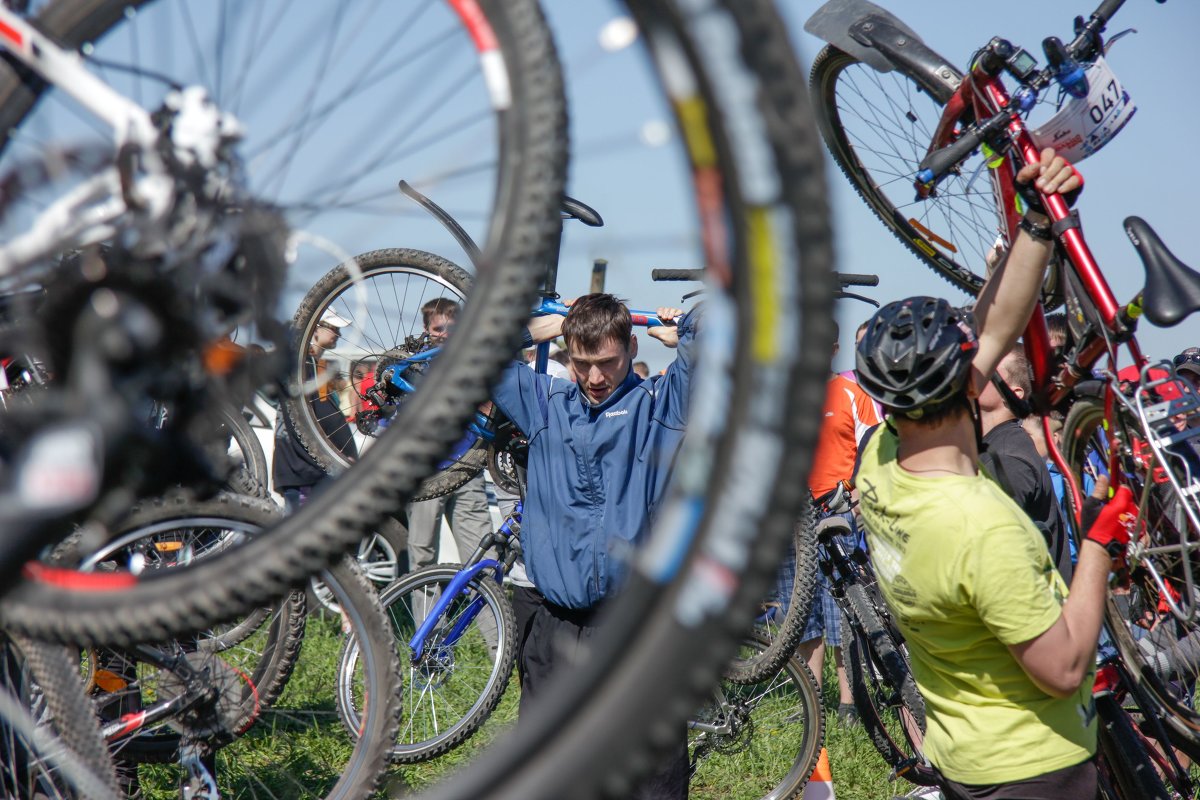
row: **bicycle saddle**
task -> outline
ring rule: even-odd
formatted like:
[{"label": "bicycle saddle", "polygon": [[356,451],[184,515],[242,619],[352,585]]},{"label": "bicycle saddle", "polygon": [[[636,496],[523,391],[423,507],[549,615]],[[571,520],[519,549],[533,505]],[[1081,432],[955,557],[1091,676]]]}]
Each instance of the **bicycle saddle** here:
[{"label": "bicycle saddle", "polygon": [[571,197],[564,195],[562,199],[561,209],[564,219],[576,219],[591,227],[601,227],[604,223],[600,215],[589,206]]},{"label": "bicycle saddle", "polygon": [[1142,259],[1147,275],[1142,300],[1145,315],[1155,326],[1170,328],[1200,309],[1200,274],[1177,258],[1143,219],[1131,215],[1124,222],[1126,234]]}]

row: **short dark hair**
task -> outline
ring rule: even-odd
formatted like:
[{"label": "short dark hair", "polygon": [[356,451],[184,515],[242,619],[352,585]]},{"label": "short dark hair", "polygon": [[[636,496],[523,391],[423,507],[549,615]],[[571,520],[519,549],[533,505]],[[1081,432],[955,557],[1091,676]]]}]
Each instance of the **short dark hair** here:
[{"label": "short dark hair", "polygon": [[632,323],[629,310],[624,301],[609,293],[594,293],[581,296],[572,305],[563,323],[562,334],[569,350],[573,342],[585,351],[598,351],[609,339],[614,340],[628,349],[632,335]]},{"label": "short dark hair", "polygon": [[[1070,334],[1066,314],[1062,312],[1058,312],[1046,315],[1045,320],[1052,346],[1063,346],[1070,341]],[[1054,339],[1060,340],[1064,345],[1054,345]]]},{"label": "short dark hair", "polygon": [[1014,389],[1019,388],[1023,389],[1023,397],[1027,402],[1031,402],[1032,386],[1032,371],[1030,362],[1022,345],[1017,344],[999,364],[998,370],[1004,373],[1002,377],[1009,386]]},{"label": "short dark hair", "polygon": [[436,316],[444,316],[450,319],[456,319],[460,310],[461,306],[459,302],[453,299],[445,297],[439,297],[425,303],[421,308],[424,327],[428,328],[432,318]]}]

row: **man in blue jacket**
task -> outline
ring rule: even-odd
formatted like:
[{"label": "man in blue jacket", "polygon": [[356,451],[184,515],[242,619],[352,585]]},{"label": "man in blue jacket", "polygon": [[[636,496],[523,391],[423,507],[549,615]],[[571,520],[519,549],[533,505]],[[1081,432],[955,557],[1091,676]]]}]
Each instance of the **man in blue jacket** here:
[{"label": "man in blue jacket", "polygon": [[[538,589],[514,588],[523,712],[542,690],[558,662],[569,664],[578,647],[593,636],[596,608],[619,589],[632,549],[643,540],[667,483],[686,424],[690,378],[694,360],[695,311],[681,318],[676,326],[650,328],[647,334],[678,350],[678,356],[663,375],[644,380],[630,369],[638,351],[627,306],[610,294],[592,294],[576,299],[566,317],[550,316],[534,319],[529,328],[534,342],[564,336],[575,382],[539,374],[514,363],[504,373],[493,397],[496,404],[529,437],[528,482],[520,538],[528,575]],[[686,745],[681,755],[643,787],[639,796],[686,797],[687,782]],[[681,309],[659,308],[658,317],[666,322],[682,315]]]}]

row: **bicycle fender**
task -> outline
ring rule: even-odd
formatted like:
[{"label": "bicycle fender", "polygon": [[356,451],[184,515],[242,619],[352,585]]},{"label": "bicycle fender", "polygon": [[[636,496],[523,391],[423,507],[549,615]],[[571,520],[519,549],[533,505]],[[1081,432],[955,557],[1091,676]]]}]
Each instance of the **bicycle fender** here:
[{"label": "bicycle fender", "polygon": [[804,29],[881,72],[889,72],[898,69],[913,79],[944,106],[961,84],[963,73],[926,45],[918,34],[886,10],[866,0],[829,0],[805,22]]}]

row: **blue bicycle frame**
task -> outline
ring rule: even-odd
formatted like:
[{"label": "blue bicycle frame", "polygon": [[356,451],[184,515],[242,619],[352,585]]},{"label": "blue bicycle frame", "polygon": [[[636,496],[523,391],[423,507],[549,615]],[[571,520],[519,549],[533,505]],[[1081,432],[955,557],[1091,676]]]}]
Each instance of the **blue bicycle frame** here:
[{"label": "blue bicycle frame", "polygon": [[[423,659],[425,642],[435,626],[445,613],[450,604],[481,571],[491,568],[495,570],[495,579],[499,584],[503,581],[505,565],[497,559],[482,559],[459,571],[448,585],[409,641],[411,660],[415,663]],[[443,641],[443,645],[452,646],[461,638],[481,609],[485,601],[483,597],[477,597],[459,617]],[[505,520],[496,534],[506,541],[514,535],[514,525],[519,525],[523,508],[523,501],[518,501],[512,513]]]}]

